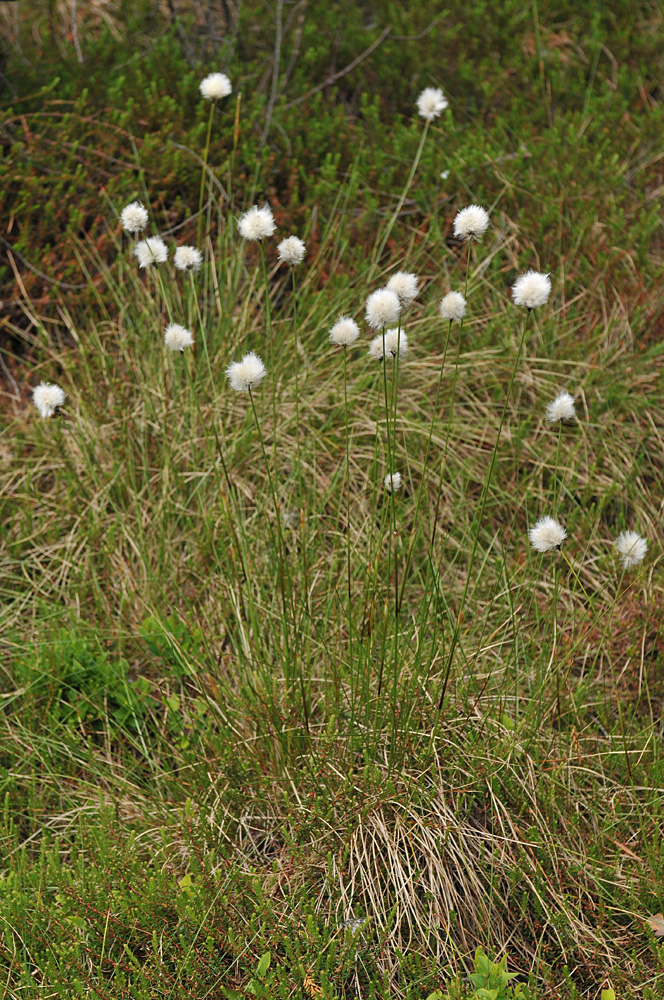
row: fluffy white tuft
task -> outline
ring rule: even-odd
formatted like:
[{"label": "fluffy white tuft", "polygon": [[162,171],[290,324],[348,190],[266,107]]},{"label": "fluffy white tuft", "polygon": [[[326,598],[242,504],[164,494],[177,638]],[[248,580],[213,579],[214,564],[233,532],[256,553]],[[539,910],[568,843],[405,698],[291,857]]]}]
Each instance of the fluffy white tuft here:
[{"label": "fluffy white tuft", "polygon": [[547,302],[551,291],[551,282],[548,274],[531,270],[518,277],[512,288],[513,300],[516,306],[524,306],[529,310],[542,306]]},{"label": "fluffy white tuft", "polygon": [[408,348],[408,339],[404,330],[396,328],[386,331],[374,337],[370,343],[369,350],[369,354],[375,359],[381,361],[389,357],[396,358],[397,354],[401,357],[406,355]]},{"label": "fluffy white tuft", "polygon": [[200,269],[202,262],[202,254],[197,248],[189,246],[181,246],[176,249],[174,256],[174,264],[177,269],[185,271],[192,271]]},{"label": "fluffy white tuft", "polygon": [[382,288],[369,295],[366,304],[366,319],[369,326],[374,329],[379,329],[397,322],[401,309],[401,302],[396,292],[388,288]]},{"label": "fluffy white tuft", "polygon": [[422,117],[428,121],[432,121],[442,113],[448,106],[448,102],[441,89],[437,88],[425,88],[418,97],[417,102],[418,112]]},{"label": "fluffy white tuft", "polygon": [[403,308],[408,305],[417,297],[419,291],[418,278],[414,273],[402,272],[401,271],[394,274],[390,279],[386,287],[397,294]]},{"label": "fluffy white tuft", "polygon": [[571,420],[575,414],[574,398],[567,391],[561,391],[554,400],[548,403],[546,409],[546,419],[551,423],[567,420]]},{"label": "fluffy white tuft", "polygon": [[151,266],[156,263],[163,263],[167,260],[168,252],[166,245],[162,239],[158,237],[149,237],[135,245],[133,252],[137,259],[141,268],[146,268]]},{"label": "fluffy white tuft", "polygon": [[465,316],[466,302],[462,294],[458,292],[452,291],[445,295],[440,304],[440,313],[443,319],[460,321]]},{"label": "fluffy white tuft", "polygon": [[214,100],[220,99],[230,95],[232,91],[232,86],[228,77],[222,73],[212,73],[203,79],[200,84],[200,91],[203,97],[207,99]]},{"label": "fluffy white tuft", "polygon": [[245,239],[251,241],[261,241],[265,238],[273,235],[276,229],[276,227],[270,206],[266,204],[262,206],[254,206],[242,215],[238,221],[238,228],[241,236]]},{"label": "fluffy white tuft", "polygon": [[243,357],[241,362],[232,362],[226,369],[226,374],[233,389],[237,391],[249,391],[255,389],[266,375],[266,368],[261,358],[253,352],[249,352]]},{"label": "fluffy white tuft", "polygon": [[489,216],[486,210],[482,207],[478,205],[471,205],[459,211],[455,218],[453,226],[453,233],[457,238],[466,239],[474,238],[479,241],[488,228],[489,222]]},{"label": "fluffy white tuft", "polygon": [[543,553],[555,549],[559,549],[567,536],[565,529],[553,518],[549,516],[542,516],[528,532],[531,543],[536,550]]},{"label": "fluffy white tuft", "polygon": [[185,348],[192,346],[194,342],[193,334],[187,329],[179,324],[173,323],[167,326],[165,331],[164,340],[166,346],[169,350],[184,353]]},{"label": "fluffy white tuft", "polygon": [[353,319],[345,317],[341,317],[330,330],[330,341],[335,345],[347,347],[356,341],[359,335],[359,329],[358,325]]},{"label": "fluffy white tuft", "polygon": [[295,266],[301,263],[306,253],[306,245],[302,240],[295,236],[290,236],[279,243],[277,248],[279,260],[291,266]]},{"label": "fluffy white tuft", "polygon": [[383,480],[385,488],[389,493],[395,493],[401,488],[402,482],[402,478],[399,472],[388,473]]},{"label": "fluffy white tuft", "polygon": [[148,212],[141,202],[135,201],[126,206],[123,210],[120,216],[121,225],[125,231],[131,235],[135,235],[143,230],[148,225]]},{"label": "fluffy white tuft", "polygon": [[623,567],[628,568],[637,565],[644,559],[647,549],[647,541],[636,532],[629,530],[619,534],[615,541],[616,547],[622,559]]},{"label": "fluffy white tuft", "polygon": [[33,389],[33,401],[41,417],[46,418],[50,417],[55,413],[58,408],[64,404],[66,397],[66,393],[58,385],[42,382]]}]

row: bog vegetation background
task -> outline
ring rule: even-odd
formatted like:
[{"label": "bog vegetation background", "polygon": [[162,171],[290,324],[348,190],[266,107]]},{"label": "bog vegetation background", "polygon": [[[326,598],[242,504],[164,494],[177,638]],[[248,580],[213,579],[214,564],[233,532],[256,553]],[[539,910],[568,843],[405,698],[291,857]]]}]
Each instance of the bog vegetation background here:
[{"label": "bog vegetation background", "polygon": [[[445,996],[483,989],[534,996],[663,996],[662,705],[662,364],[663,20],[659,2],[331,3],[40,2],[1,4],[0,322],[3,430],[1,446],[0,781],[4,798],[0,885],[2,997]],[[346,358],[328,343],[328,330],[342,312],[362,321],[365,298],[400,268],[418,274],[421,293],[402,320],[410,347],[399,368],[369,359],[367,330]],[[117,222],[123,206],[137,197],[150,207],[151,231],[172,244],[199,243],[206,262],[197,276],[139,270]],[[267,240],[262,253],[239,239],[234,218],[262,199],[271,204],[280,235],[305,239],[308,255],[293,279]],[[271,363],[256,413],[227,387],[223,368],[253,348]],[[510,285],[528,267],[551,274],[552,296],[529,320],[511,302]],[[488,208],[492,223],[481,245],[461,244],[451,233],[456,212],[472,202]],[[558,517],[569,534],[562,553],[535,554],[526,531],[543,513]],[[430,128],[409,186],[423,131],[414,101],[425,86],[442,87],[451,106]],[[198,91],[201,78],[214,69],[228,73],[234,93],[215,107],[205,170],[208,107]],[[61,385],[69,398],[58,416],[41,421],[30,396],[41,379]],[[644,563],[624,571],[611,542],[624,529],[648,539]],[[194,352],[165,356],[162,331],[171,318],[195,330]],[[437,305],[448,290],[467,291],[467,319],[449,333]],[[576,419],[551,427],[544,407],[563,388],[575,396]],[[381,484],[392,458],[404,482],[394,501]]]}]

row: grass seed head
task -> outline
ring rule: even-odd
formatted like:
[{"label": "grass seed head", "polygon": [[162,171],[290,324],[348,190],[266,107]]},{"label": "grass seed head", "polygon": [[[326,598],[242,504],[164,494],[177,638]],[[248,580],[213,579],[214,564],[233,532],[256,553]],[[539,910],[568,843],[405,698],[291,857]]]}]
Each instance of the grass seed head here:
[{"label": "grass seed head", "polygon": [[183,271],[195,271],[199,270],[202,264],[202,254],[197,248],[190,246],[181,246],[176,249],[174,256],[174,263],[176,268]]},{"label": "grass seed head", "polygon": [[572,419],[575,414],[575,408],[574,399],[567,391],[561,391],[554,400],[548,403],[546,409],[546,418],[548,422],[553,423]]},{"label": "grass seed head", "polygon": [[549,516],[542,516],[528,532],[531,543],[536,550],[543,553],[555,549],[559,549],[567,536],[565,529],[553,518]]},{"label": "grass seed head", "polygon": [[192,346],[194,342],[193,334],[189,330],[177,323],[172,323],[167,326],[165,331],[164,340],[166,347],[170,350],[176,352],[184,353],[185,348]]},{"label": "grass seed head", "polygon": [[123,210],[120,216],[121,225],[124,230],[131,235],[135,236],[143,230],[148,224],[148,212],[141,202],[136,201],[127,205]]},{"label": "grass seed head", "polygon": [[442,318],[451,321],[461,321],[465,315],[466,303],[463,294],[453,291],[446,294],[443,298],[440,304],[440,313]]},{"label": "grass seed head", "polygon": [[419,292],[418,277],[413,273],[399,271],[392,276],[388,282],[387,289],[395,292],[399,298],[402,308],[406,307],[415,299]]},{"label": "grass seed head", "polygon": [[636,532],[631,530],[627,530],[619,534],[615,540],[615,545],[622,560],[623,565],[626,569],[637,565],[642,562],[646,554],[647,548],[647,541]]},{"label": "grass seed head", "polygon": [[158,264],[163,263],[167,260],[168,252],[166,245],[160,237],[149,237],[135,245],[133,252],[137,259],[141,268],[146,268],[151,266],[156,263]]},{"label": "grass seed head", "polygon": [[306,253],[306,245],[302,240],[295,236],[290,236],[279,243],[277,248],[279,260],[291,266],[295,266],[301,263]]},{"label": "grass seed head", "polygon": [[266,204],[260,207],[256,205],[243,214],[238,221],[238,227],[240,234],[245,240],[261,242],[265,238],[272,236],[276,229],[276,227],[270,206]]},{"label": "grass seed head", "polygon": [[438,88],[425,88],[418,97],[417,102],[418,114],[428,121],[432,121],[442,113],[448,106],[448,101],[444,95],[442,90]]},{"label": "grass seed head", "polygon": [[58,385],[42,382],[33,389],[33,401],[42,418],[48,418],[52,416],[60,406],[64,404],[66,397],[66,393]]},{"label": "grass seed head", "polygon": [[256,388],[266,375],[266,368],[261,358],[255,352],[247,352],[240,362],[232,362],[226,369],[226,374],[232,388],[236,391],[250,391]]},{"label": "grass seed head", "polygon": [[389,357],[396,358],[397,354],[402,358],[407,353],[408,347],[408,339],[404,329],[393,328],[377,335],[372,340],[369,347],[369,354],[375,359],[381,361]]},{"label": "grass seed head", "polygon": [[479,242],[489,226],[489,216],[487,211],[482,207],[478,205],[471,205],[459,211],[455,218],[453,226],[453,232],[455,237],[465,240],[473,238]]},{"label": "grass seed head", "polygon": [[211,73],[203,79],[200,84],[200,92],[205,99],[216,100],[223,98],[230,95],[232,91],[232,86],[228,76],[222,73]]},{"label": "grass seed head", "polygon": [[341,317],[333,326],[330,331],[329,339],[333,344],[345,347],[349,346],[357,340],[359,335],[359,329],[358,325],[353,319],[345,317]]},{"label": "grass seed head", "polygon": [[551,290],[551,282],[548,274],[530,270],[517,278],[512,289],[514,305],[527,307],[528,311],[541,306],[547,303]]},{"label": "grass seed head", "polygon": [[389,493],[395,493],[401,488],[402,482],[402,478],[400,472],[396,472],[392,473],[388,473],[383,480],[385,488]]},{"label": "grass seed head", "polygon": [[401,303],[398,295],[394,290],[387,288],[382,288],[369,295],[366,304],[366,320],[371,329],[381,329],[397,322],[401,309]]}]

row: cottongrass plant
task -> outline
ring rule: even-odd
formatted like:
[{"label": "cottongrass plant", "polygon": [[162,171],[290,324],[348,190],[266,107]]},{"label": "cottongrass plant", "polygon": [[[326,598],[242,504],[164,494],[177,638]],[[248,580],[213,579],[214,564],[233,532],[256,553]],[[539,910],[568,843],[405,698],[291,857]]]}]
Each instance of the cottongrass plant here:
[{"label": "cottongrass plant", "polygon": [[137,243],[132,251],[138,262],[140,268],[145,269],[149,268],[156,264],[161,264],[166,262],[168,257],[168,250],[166,245],[160,236],[153,236],[145,239]]},{"label": "cottongrass plant", "polygon": [[622,562],[624,569],[630,569],[640,564],[645,558],[647,551],[647,540],[632,530],[627,530],[620,533],[616,538],[614,543]]},{"label": "cottongrass plant", "polygon": [[[562,479],[558,484],[559,474],[559,456],[563,424],[573,419],[575,415],[575,407],[574,398],[564,389],[555,398],[547,404],[545,414],[547,422],[552,425],[558,423],[558,428],[553,479],[554,507],[556,511],[563,489]],[[556,496],[556,485],[558,485],[558,496]]]},{"label": "cottongrass plant", "polygon": [[[304,492],[302,474],[301,441],[299,367],[299,339],[297,317],[297,298],[296,267],[303,262],[306,252],[306,246],[303,240],[295,236],[288,236],[277,245],[278,260],[291,268],[293,358],[295,374],[295,397],[297,477],[299,494],[298,498],[299,514],[303,516]],[[305,569],[305,592],[307,588],[307,574]],[[302,519],[306,524],[306,513]],[[306,538],[303,543],[306,549]]]}]

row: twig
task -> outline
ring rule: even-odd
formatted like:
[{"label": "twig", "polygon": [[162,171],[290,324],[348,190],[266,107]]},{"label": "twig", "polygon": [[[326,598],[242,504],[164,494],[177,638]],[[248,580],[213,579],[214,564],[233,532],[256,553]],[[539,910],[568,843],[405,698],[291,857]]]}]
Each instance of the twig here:
[{"label": "twig", "polygon": [[277,0],[276,15],[276,24],[275,41],[274,58],[271,89],[267,107],[265,124],[259,145],[260,150],[265,143],[269,132],[273,111],[277,95],[282,35],[282,18],[283,0]]},{"label": "twig", "polygon": [[328,77],[319,85],[286,105],[285,111],[301,103],[320,91],[351,71],[373,52],[387,37],[391,31],[391,26],[388,26],[369,47],[354,60],[343,69]]}]

